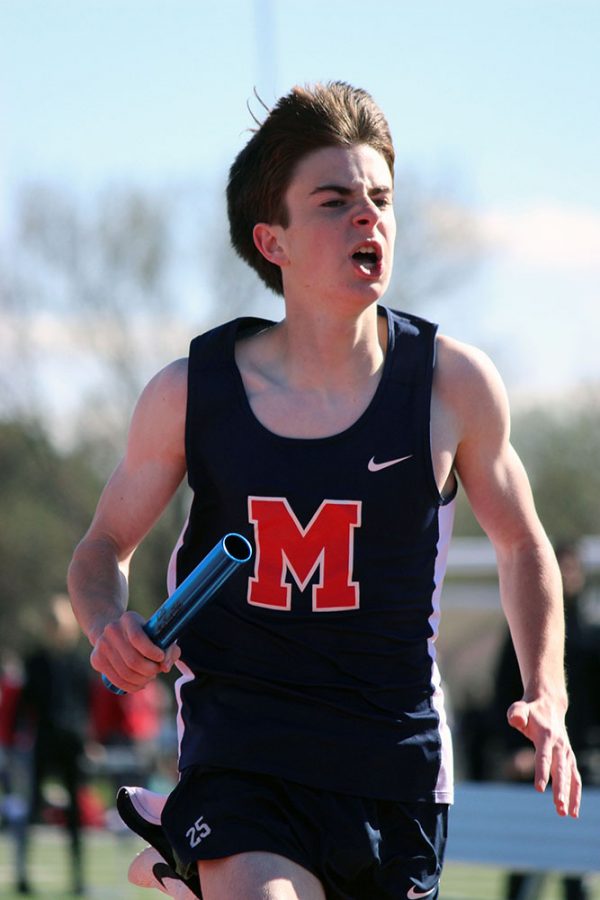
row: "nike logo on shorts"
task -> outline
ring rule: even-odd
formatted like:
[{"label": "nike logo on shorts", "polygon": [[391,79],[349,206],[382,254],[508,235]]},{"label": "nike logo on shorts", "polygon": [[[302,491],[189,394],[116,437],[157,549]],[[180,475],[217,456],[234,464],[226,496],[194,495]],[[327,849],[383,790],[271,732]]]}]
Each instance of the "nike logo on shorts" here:
[{"label": "nike logo on shorts", "polygon": [[425,892],[417,891],[415,886],[411,886],[406,896],[407,896],[408,900],[419,900],[419,898],[425,898],[431,895],[436,889],[437,885],[433,885],[435,886]]}]

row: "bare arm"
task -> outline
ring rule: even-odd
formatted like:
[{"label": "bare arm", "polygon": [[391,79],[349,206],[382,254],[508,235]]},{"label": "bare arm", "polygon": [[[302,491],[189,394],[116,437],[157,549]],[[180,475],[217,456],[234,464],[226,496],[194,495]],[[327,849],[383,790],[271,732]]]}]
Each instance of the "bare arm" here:
[{"label": "bare arm", "polygon": [[550,543],[537,514],[528,479],[520,460],[510,442],[510,418],[505,390],[496,370],[483,354],[444,339],[440,348],[441,390],[454,413],[458,438],[455,465],[475,515],[494,545],[497,557],[501,597],[518,660],[524,687],[523,698],[512,705],[507,713],[510,724],[525,734],[535,745],[535,786],[542,792],[552,777],[554,801],[559,814],[577,815],[581,796],[581,782],[564,723],[567,701],[564,667],[564,615],[560,572]]},{"label": "bare arm", "polygon": [[158,518],[177,489],[185,473],[184,435],[186,394],[186,360],[179,360],[160,372],[145,388],[133,414],[125,454],[103,490],[91,526],[75,550],[68,574],[68,584],[74,611],[81,626],[93,647],[91,658],[92,666],[107,675],[112,682],[129,692],[139,690],[160,671],[168,670],[179,653],[174,646],[165,653],[154,645],[142,630],[143,619],[134,612],[127,612],[127,572],[131,555]]}]

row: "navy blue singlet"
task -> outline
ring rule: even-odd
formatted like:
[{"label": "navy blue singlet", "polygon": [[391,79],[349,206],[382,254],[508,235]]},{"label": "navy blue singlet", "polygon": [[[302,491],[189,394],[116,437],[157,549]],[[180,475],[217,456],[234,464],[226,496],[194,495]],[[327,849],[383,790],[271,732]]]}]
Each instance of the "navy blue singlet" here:
[{"label": "navy blue singlet", "polygon": [[254,417],[233,354],[238,338],[269,327],[274,323],[252,318],[237,319],[194,339],[190,347],[186,433],[188,480],[194,494],[189,518],[173,558],[176,582],[180,582],[226,532],[237,531],[248,536],[256,551],[252,561],[235,574],[179,641],[182,653],[177,691],[179,703],[180,769],[196,763],[267,773],[319,788],[390,800],[452,802],[451,749],[434,649],[439,613],[439,601],[454,504],[441,498],[434,479],[430,443],[430,408],[436,326],[419,318],[379,308],[388,321],[388,347],[381,380],[369,407],[351,427],[329,438],[299,439],[274,435]]}]

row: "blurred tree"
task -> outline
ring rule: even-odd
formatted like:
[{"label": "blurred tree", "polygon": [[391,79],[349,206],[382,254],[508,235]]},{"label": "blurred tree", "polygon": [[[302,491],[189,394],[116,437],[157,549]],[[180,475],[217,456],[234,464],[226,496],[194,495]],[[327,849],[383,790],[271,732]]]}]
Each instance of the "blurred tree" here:
[{"label": "blurred tree", "polygon": [[66,563],[76,542],[87,525],[99,491],[99,478],[90,468],[81,450],[62,455],[53,447],[38,420],[0,421],[0,494],[2,505],[0,523],[0,641],[14,648],[21,645],[34,620],[31,614],[54,593],[65,590]]},{"label": "blurred tree", "polygon": [[[598,467],[600,456],[600,385],[586,389],[571,399],[560,404],[540,404],[520,410],[513,416],[513,443],[523,462],[530,478],[538,512],[547,531],[553,540],[575,540],[584,535],[600,534],[600,471]],[[456,533],[464,535],[481,535],[482,533],[467,504],[464,492],[460,492],[457,512]]]},{"label": "blurred tree", "polygon": [[[397,175],[395,181],[395,206],[397,226],[394,260],[394,275],[385,301],[392,307],[418,314],[424,303],[443,297],[447,303],[444,319],[449,321],[454,312],[452,302],[446,301],[451,292],[472,276],[482,258],[483,248],[474,217],[466,207],[455,185],[446,183],[426,184],[414,173],[404,172]],[[469,310],[471,318],[476,314],[476,310]]]},{"label": "blurred tree", "polygon": [[[11,389],[12,401],[35,411],[41,420],[60,416],[60,403],[51,395],[54,386],[73,402],[73,380],[79,394],[73,405],[78,414],[77,429],[100,439],[100,446],[121,447],[132,406],[143,385],[152,372],[171,359],[179,336],[177,306],[171,292],[175,258],[172,209],[166,197],[130,188],[106,190],[87,204],[62,189],[32,184],[22,191],[16,208],[13,242],[3,253],[3,288],[0,295],[4,343],[7,352],[0,378]],[[179,352],[186,352],[186,343],[182,342]]]},{"label": "blurred tree", "polygon": [[[0,613],[12,626],[1,633],[25,635],[36,619],[35,613],[53,591],[64,590],[66,570],[74,546],[89,525],[102,486],[123,447],[126,428],[136,396],[152,373],[175,356],[186,352],[190,334],[181,324],[180,306],[174,298],[174,271],[180,261],[174,235],[176,199],[127,188],[105,192],[87,203],[62,189],[32,184],[20,194],[12,229],[0,248],[0,487],[2,514],[0,525]],[[170,552],[185,518],[186,492],[181,490],[135,558],[132,604],[147,616],[166,596],[165,572]]]},{"label": "blurred tree", "polygon": [[[39,421],[22,419],[17,421],[0,421],[0,492],[2,511],[0,518],[0,645],[20,648],[35,631],[41,609],[53,594],[65,590],[67,568],[74,547],[89,525],[104,480],[91,462],[85,445],[66,451],[59,451],[52,443]],[[184,520],[185,495],[182,491],[161,519],[136,558],[132,602],[137,610],[148,616],[166,596],[165,572],[171,547]]]},{"label": "blurred tree", "polygon": [[598,464],[600,457],[600,385],[581,392],[569,402],[556,406],[547,405],[530,408],[519,413],[514,421],[514,442],[528,469],[540,516],[550,534],[556,539],[576,539],[585,534],[600,534],[600,471]]}]

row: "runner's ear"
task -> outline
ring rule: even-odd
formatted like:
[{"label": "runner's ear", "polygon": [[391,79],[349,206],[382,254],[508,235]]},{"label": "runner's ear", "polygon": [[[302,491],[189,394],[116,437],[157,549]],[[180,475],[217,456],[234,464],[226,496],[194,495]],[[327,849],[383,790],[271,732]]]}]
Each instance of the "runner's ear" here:
[{"label": "runner's ear", "polygon": [[289,262],[283,239],[283,228],[280,226],[273,226],[263,223],[258,223],[253,230],[253,237],[255,245],[261,254],[270,262],[281,267],[287,266]]}]

